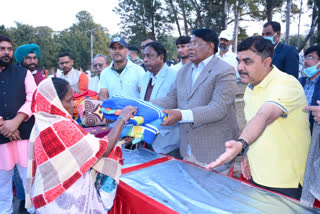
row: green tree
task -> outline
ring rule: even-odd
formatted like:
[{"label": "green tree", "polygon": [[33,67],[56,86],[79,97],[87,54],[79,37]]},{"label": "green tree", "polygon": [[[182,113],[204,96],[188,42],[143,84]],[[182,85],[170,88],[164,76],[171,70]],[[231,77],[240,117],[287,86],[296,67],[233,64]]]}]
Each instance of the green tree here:
[{"label": "green tree", "polygon": [[76,16],[77,22],[67,29],[61,32],[55,39],[58,45],[58,52],[69,52],[72,56],[74,60],[74,68],[79,68],[80,67],[85,70],[90,69],[91,65],[91,46],[90,29],[93,33],[93,56],[99,53],[105,55],[109,55],[109,49],[108,45],[110,42],[107,32],[101,25],[95,23],[92,16],[89,12],[85,11],[80,11]]},{"label": "green tree", "polygon": [[161,0],[119,0],[118,6],[113,11],[120,15],[120,23],[122,30],[121,35],[129,40],[130,44],[140,44],[143,38],[149,37],[158,40],[172,30],[172,25],[173,21],[169,17],[168,13],[163,7]]}]

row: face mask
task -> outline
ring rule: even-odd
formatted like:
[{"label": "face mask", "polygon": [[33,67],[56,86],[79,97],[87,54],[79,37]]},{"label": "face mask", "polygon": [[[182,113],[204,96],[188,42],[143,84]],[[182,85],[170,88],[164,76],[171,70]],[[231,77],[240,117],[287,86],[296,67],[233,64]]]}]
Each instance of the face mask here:
[{"label": "face mask", "polygon": [[317,65],[319,65],[320,62],[316,64],[316,65],[312,66],[309,67],[304,69],[304,74],[305,72],[306,76],[310,78],[311,77],[315,75],[320,69],[317,69]]},{"label": "face mask", "polygon": [[273,36],[267,37],[265,37],[263,38],[271,41],[273,45],[277,42],[273,41],[273,39],[276,34],[276,32]]}]

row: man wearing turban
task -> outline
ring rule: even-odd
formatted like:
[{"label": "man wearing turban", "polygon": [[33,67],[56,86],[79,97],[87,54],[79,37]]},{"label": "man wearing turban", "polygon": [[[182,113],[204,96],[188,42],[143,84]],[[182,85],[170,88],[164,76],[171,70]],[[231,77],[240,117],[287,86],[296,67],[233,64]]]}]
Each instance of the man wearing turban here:
[{"label": "man wearing turban", "polygon": [[44,79],[45,79],[40,71],[37,71],[40,54],[40,47],[36,44],[24,44],[26,45],[22,45],[17,48],[14,54],[14,56],[19,65],[26,68],[32,72],[34,78],[37,85]]}]

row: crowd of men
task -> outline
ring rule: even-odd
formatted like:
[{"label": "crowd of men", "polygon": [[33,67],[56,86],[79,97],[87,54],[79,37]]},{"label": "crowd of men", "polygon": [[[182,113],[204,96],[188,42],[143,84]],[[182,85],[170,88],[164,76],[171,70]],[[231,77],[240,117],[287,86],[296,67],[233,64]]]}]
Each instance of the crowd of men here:
[{"label": "crowd of men", "polygon": [[[215,170],[225,175],[229,174],[237,155],[242,155],[241,166],[243,175],[253,184],[300,200],[304,182],[306,165],[314,122],[320,123],[320,45],[311,47],[305,51],[304,73],[298,82],[299,62],[297,48],[281,44],[281,28],[279,23],[271,21],[263,25],[262,36],[250,37],[240,43],[236,54],[231,51],[233,34],[226,30],[222,31],[219,36],[214,31],[207,29],[195,29],[190,37],[182,36],[175,41],[180,62],[170,67],[167,63],[167,52],[162,44],[149,38],[142,40],[140,49],[129,45],[122,37],[113,38],[109,46],[111,59],[101,54],[96,55],[93,61],[92,77],[74,68],[72,56],[68,53],[59,53],[58,64],[62,72],[60,77],[68,81],[76,95],[89,90],[97,92],[101,101],[116,95],[143,99],[163,108],[168,117],[162,124],[162,129],[150,148],[156,152],[171,155],[200,166]],[[11,39],[4,35],[0,35],[0,157],[0,213],[12,213],[12,176],[16,174],[14,181],[17,189],[22,190],[25,185],[29,137],[34,121],[31,111],[32,95],[38,85],[45,77],[37,70],[40,56],[40,47],[36,44],[25,44],[13,51]],[[248,84],[244,97],[245,106],[244,111],[247,124],[240,134],[237,121],[235,101],[238,81]],[[18,65],[12,63],[14,55]],[[141,51],[142,59],[138,58]]]}]

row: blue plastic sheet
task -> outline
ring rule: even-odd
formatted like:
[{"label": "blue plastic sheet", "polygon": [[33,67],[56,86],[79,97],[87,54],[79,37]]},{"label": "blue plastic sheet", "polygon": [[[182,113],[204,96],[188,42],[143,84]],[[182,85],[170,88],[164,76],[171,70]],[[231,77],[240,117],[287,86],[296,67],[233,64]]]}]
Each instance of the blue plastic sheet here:
[{"label": "blue plastic sheet", "polygon": [[124,162],[124,166],[123,164],[122,168],[126,168],[136,166],[159,158],[164,157],[164,155],[158,154],[147,149],[142,148],[138,148],[133,150],[124,149],[123,147],[122,151]]},{"label": "blue plastic sheet", "polygon": [[[252,214],[257,213],[279,213],[283,214],[300,213],[320,213],[320,210],[315,208],[311,209],[303,206],[298,202],[271,192],[265,191],[248,185],[239,181],[187,163],[175,160],[171,160],[166,162],[135,171],[122,175],[120,179],[127,184],[135,189],[161,203],[177,212],[185,214],[188,213],[217,213],[221,214],[228,213],[248,213]],[[126,162],[131,163],[131,156],[127,156]],[[137,155],[141,152],[141,156],[146,152],[141,150],[134,154]],[[133,162],[137,163],[138,156],[135,156]]]}]

